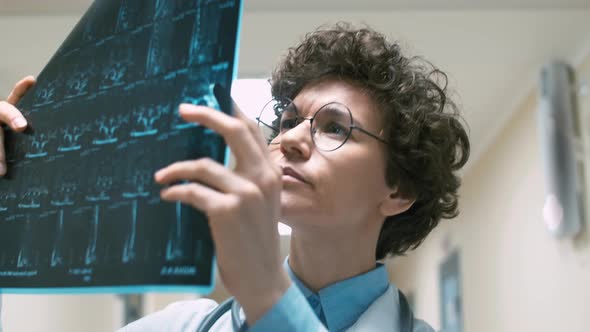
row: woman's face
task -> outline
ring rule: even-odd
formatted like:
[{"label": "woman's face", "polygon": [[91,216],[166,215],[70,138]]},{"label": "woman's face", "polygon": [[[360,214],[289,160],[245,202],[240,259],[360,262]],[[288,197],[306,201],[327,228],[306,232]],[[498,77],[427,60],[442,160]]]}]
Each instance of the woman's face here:
[{"label": "woman's face", "polygon": [[[269,145],[271,158],[283,167],[290,167],[305,180],[301,181],[290,175],[283,175],[283,189],[281,195],[281,220],[295,229],[299,227],[345,227],[360,228],[370,220],[383,220],[384,216],[379,215],[379,204],[392,190],[385,184],[385,144],[357,130],[353,130],[350,137],[345,144],[336,150],[327,152],[316,149],[310,135],[310,122],[305,120],[301,124],[279,135],[280,145]],[[293,100],[300,116],[310,118],[324,105],[333,102],[337,102],[347,106],[352,114],[354,124],[374,134],[379,134],[382,129],[380,114],[369,94],[352,84],[342,80],[331,79],[320,81],[306,86]]]}]

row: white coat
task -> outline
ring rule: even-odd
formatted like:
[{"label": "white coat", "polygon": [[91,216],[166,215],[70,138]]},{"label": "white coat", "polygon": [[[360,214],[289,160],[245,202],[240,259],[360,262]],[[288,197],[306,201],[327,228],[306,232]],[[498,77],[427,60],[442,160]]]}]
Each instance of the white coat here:
[{"label": "white coat", "polygon": [[[206,315],[215,309],[217,303],[208,299],[199,299],[201,300],[185,301],[171,304],[163,310],[147,316],[121,329],[116,332],[158,332],[162,331],[173,332],[195,332]],[[399,296],[395,286],[390,285],[385,293],[376,299],[351,327],[345,331],[350,332],[386,332],[399,332],[399,326],[398,320],[399,314]],[[209,332],[226,332],[233,331],[231,313],[227,311],[215,324]],[[413,332],[434,332],[430,326],[421,320],[415,319],[414,323]],[[324,327],[317,332],[326,331]]]}]

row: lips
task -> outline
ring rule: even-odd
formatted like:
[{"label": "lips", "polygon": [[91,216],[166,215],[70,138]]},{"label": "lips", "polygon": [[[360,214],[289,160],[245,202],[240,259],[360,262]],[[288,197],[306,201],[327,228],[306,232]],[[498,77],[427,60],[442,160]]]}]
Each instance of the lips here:
[{"label": "lips", "polygon": [[281,166],[281,167],[283,171],[283,175],[288,175],[293,177],[302,182],[309,184],[309,183],[305,178],[305,177],[298,172],[296,171],[292,168],[288,166]]}]

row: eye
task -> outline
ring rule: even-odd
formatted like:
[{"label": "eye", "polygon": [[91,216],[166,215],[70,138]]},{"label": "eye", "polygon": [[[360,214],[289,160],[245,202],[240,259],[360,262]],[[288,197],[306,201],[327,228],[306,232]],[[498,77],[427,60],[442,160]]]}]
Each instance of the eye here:
[{"label": "eye", "polygon": [[338,136],[346,136],[348,131],[347,128],[337,122],[331,121],[326,124],[322,127],[322,131],[327,134]]}]

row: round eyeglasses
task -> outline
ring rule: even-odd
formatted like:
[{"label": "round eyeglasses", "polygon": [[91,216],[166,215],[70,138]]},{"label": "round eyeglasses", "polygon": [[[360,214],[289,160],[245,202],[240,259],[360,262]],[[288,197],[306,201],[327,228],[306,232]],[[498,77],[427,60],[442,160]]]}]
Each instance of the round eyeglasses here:
[{"label": "round eyeglasses", "polygon": [[311,118],[307,118],[300,116],[294,103],[289,99],[273,99],[266,104],[256,119],[261,130],[268,144],[280,144],[280,137],[289,130],[295,127],[306,120],[310,121],[310,133],[314,144],[319,150],[326,151],[333,151],[344,145],[351,135],[352,131],[355,129],[387,145],[388,142],[374,134],[354,124],[353,118],[351,112],[347,106],[337,102],[331,102],[322,106]]}]

